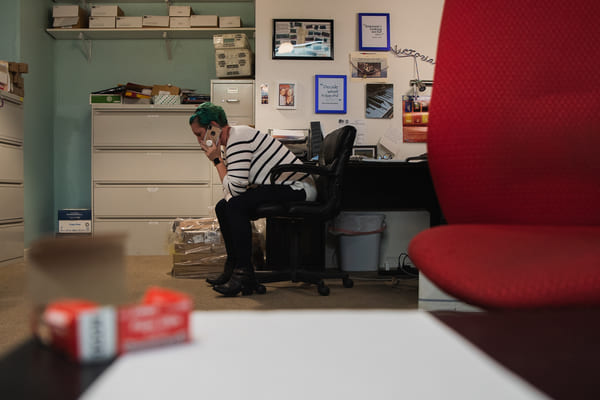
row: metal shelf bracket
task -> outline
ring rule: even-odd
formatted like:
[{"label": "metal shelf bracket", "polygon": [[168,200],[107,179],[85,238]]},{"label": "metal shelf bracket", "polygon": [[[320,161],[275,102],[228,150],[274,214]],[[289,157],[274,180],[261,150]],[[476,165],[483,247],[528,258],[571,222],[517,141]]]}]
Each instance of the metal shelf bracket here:
[{"label": "metal shelf bracket", "polygon": [[81,31],[77,37],[81,40],[83,52],[87,59],[88,63],[91,62],[92,56],[92,42],[90,39],[86,39],[85,35]]},{"label": "metal shelf bracket", "polygon": [[164,41],[165,39],[165,43],[167,54],[168,60],[171,61],[172,59],[172,58],[171,39],[168,37],[168,33],[166,31],[162,34]]}]

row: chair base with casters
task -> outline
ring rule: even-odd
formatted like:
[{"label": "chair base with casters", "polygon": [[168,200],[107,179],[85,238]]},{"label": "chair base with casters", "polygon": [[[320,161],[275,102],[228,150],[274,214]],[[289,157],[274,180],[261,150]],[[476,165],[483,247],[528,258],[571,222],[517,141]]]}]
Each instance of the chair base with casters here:
[{"label": "chair base with casters", "polygon": [[[300,238],[302,227],[303,219],[287,218],[276,218],[290,226],[291,239],[289,250],[289,267],[281,270],[255,271],[255,275],[257,280],[260,284],[285,281],[298,282],[302,282],[317,285],[317,290],[319,294],[325,296],[329,295],[330,291],[329,287],[325,284],[324,279],[341,279],[345,288],[352,288],[354,283],[347,272],[335,270],[328,271],[324,270],[317,271],[300,269],[300,265],[301,255],[299,250],[300,244]],[[263,285],[259,285],[259,293],[267,292]]]},{"label": "chair base with casters", "polygon": [[265,292],[263,283],[278,282],[282,281],[303,282],[317,285],[318,293],[325,296],[330,293],[329,287],[325,284],[324,279],[342,279],[343,286],[347,288],[353,287],[353,282],[345,271],[326,271],[323,264],[318,271],[300,269],[300,240],[304,222],[316,222],[321,224],[336,217],[341,209],[341,188],[346,165],[350,156],[356,132],[355,128],[351,126],[346,126],[329,133],[323,140],[317,165],[303,164],[278,165],[271,170],[271,184],[284,174],[292,174],[300,173],[309,174],[315,177],[318,195],[316,201],[307,202],[275,203],[264,204],[256,209],[251,219],[267,218],[276,220],[285,224],[290,228],[289,253],[289,267],[283,270],[263,271],[256,271],[255,275],[259,284],[259,290]]}]

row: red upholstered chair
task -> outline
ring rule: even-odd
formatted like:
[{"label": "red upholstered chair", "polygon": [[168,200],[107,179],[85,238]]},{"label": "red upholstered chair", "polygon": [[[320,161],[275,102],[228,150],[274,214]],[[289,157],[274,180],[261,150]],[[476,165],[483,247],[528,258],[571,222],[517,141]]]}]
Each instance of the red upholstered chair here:
[{"label": "red upholstered chair", "polygon": [[430,114],[428,153],[433,182],[448,225],[432,228],[417,235],[409,245],[410,257],[421,272],[447,293],[467,302],[488,309],[503,309],[584,306],[600,306],[600,0],[549,1],[521,0],[484,1],[478,0],[446,0],[440,31]]}]

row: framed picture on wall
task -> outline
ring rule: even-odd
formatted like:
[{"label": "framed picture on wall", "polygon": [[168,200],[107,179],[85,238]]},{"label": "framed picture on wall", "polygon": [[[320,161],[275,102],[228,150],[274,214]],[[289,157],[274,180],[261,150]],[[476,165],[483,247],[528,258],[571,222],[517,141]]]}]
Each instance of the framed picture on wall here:
[{"label": "framed picture on wall", "polygon": [[305,59],[334,60],[334,55],[333,51],[334,43],[334,31],[333,20],[307,19],[273,19],[272,59],[293,59],[300,60]]},{"label": "framed picture on wall", "polygon": [[280,82],[277,86],[278,91],[277,102],[277,109],[296,109],[297,99],[296,84],[292,82]]},{"label": "framed picture on wall", "polygon": [[346,75],[315,75],[315,113],[345,114],[347,111],[347,79]]},{"label": "framed picture on wall", "polygon": [[364,51],[390,51],[390,13],[358,13],[359,39],[359,50]]}]

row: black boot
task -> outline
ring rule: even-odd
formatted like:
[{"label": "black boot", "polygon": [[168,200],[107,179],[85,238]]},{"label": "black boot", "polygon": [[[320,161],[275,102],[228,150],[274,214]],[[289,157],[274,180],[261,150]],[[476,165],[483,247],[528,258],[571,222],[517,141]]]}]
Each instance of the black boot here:
[{"label": "black boot", "polygon": [[215,278],[206,278],[206,282],[213,286],[217,285],[221,285],[227,283],[230,279],[232,275],[234,268],[234,264],[236,264],[228,259],[227,260],[224,266],[224,271],[220,275]]},{"label": "black boot", "polygon": [[225,296],[235,296],[241,292],[244,295],[248,295],[258,288],[258,284],[255,278],[253,269],[249,269],[235,268],[229,281],[221,285],[216,285],[212,288]]}]

